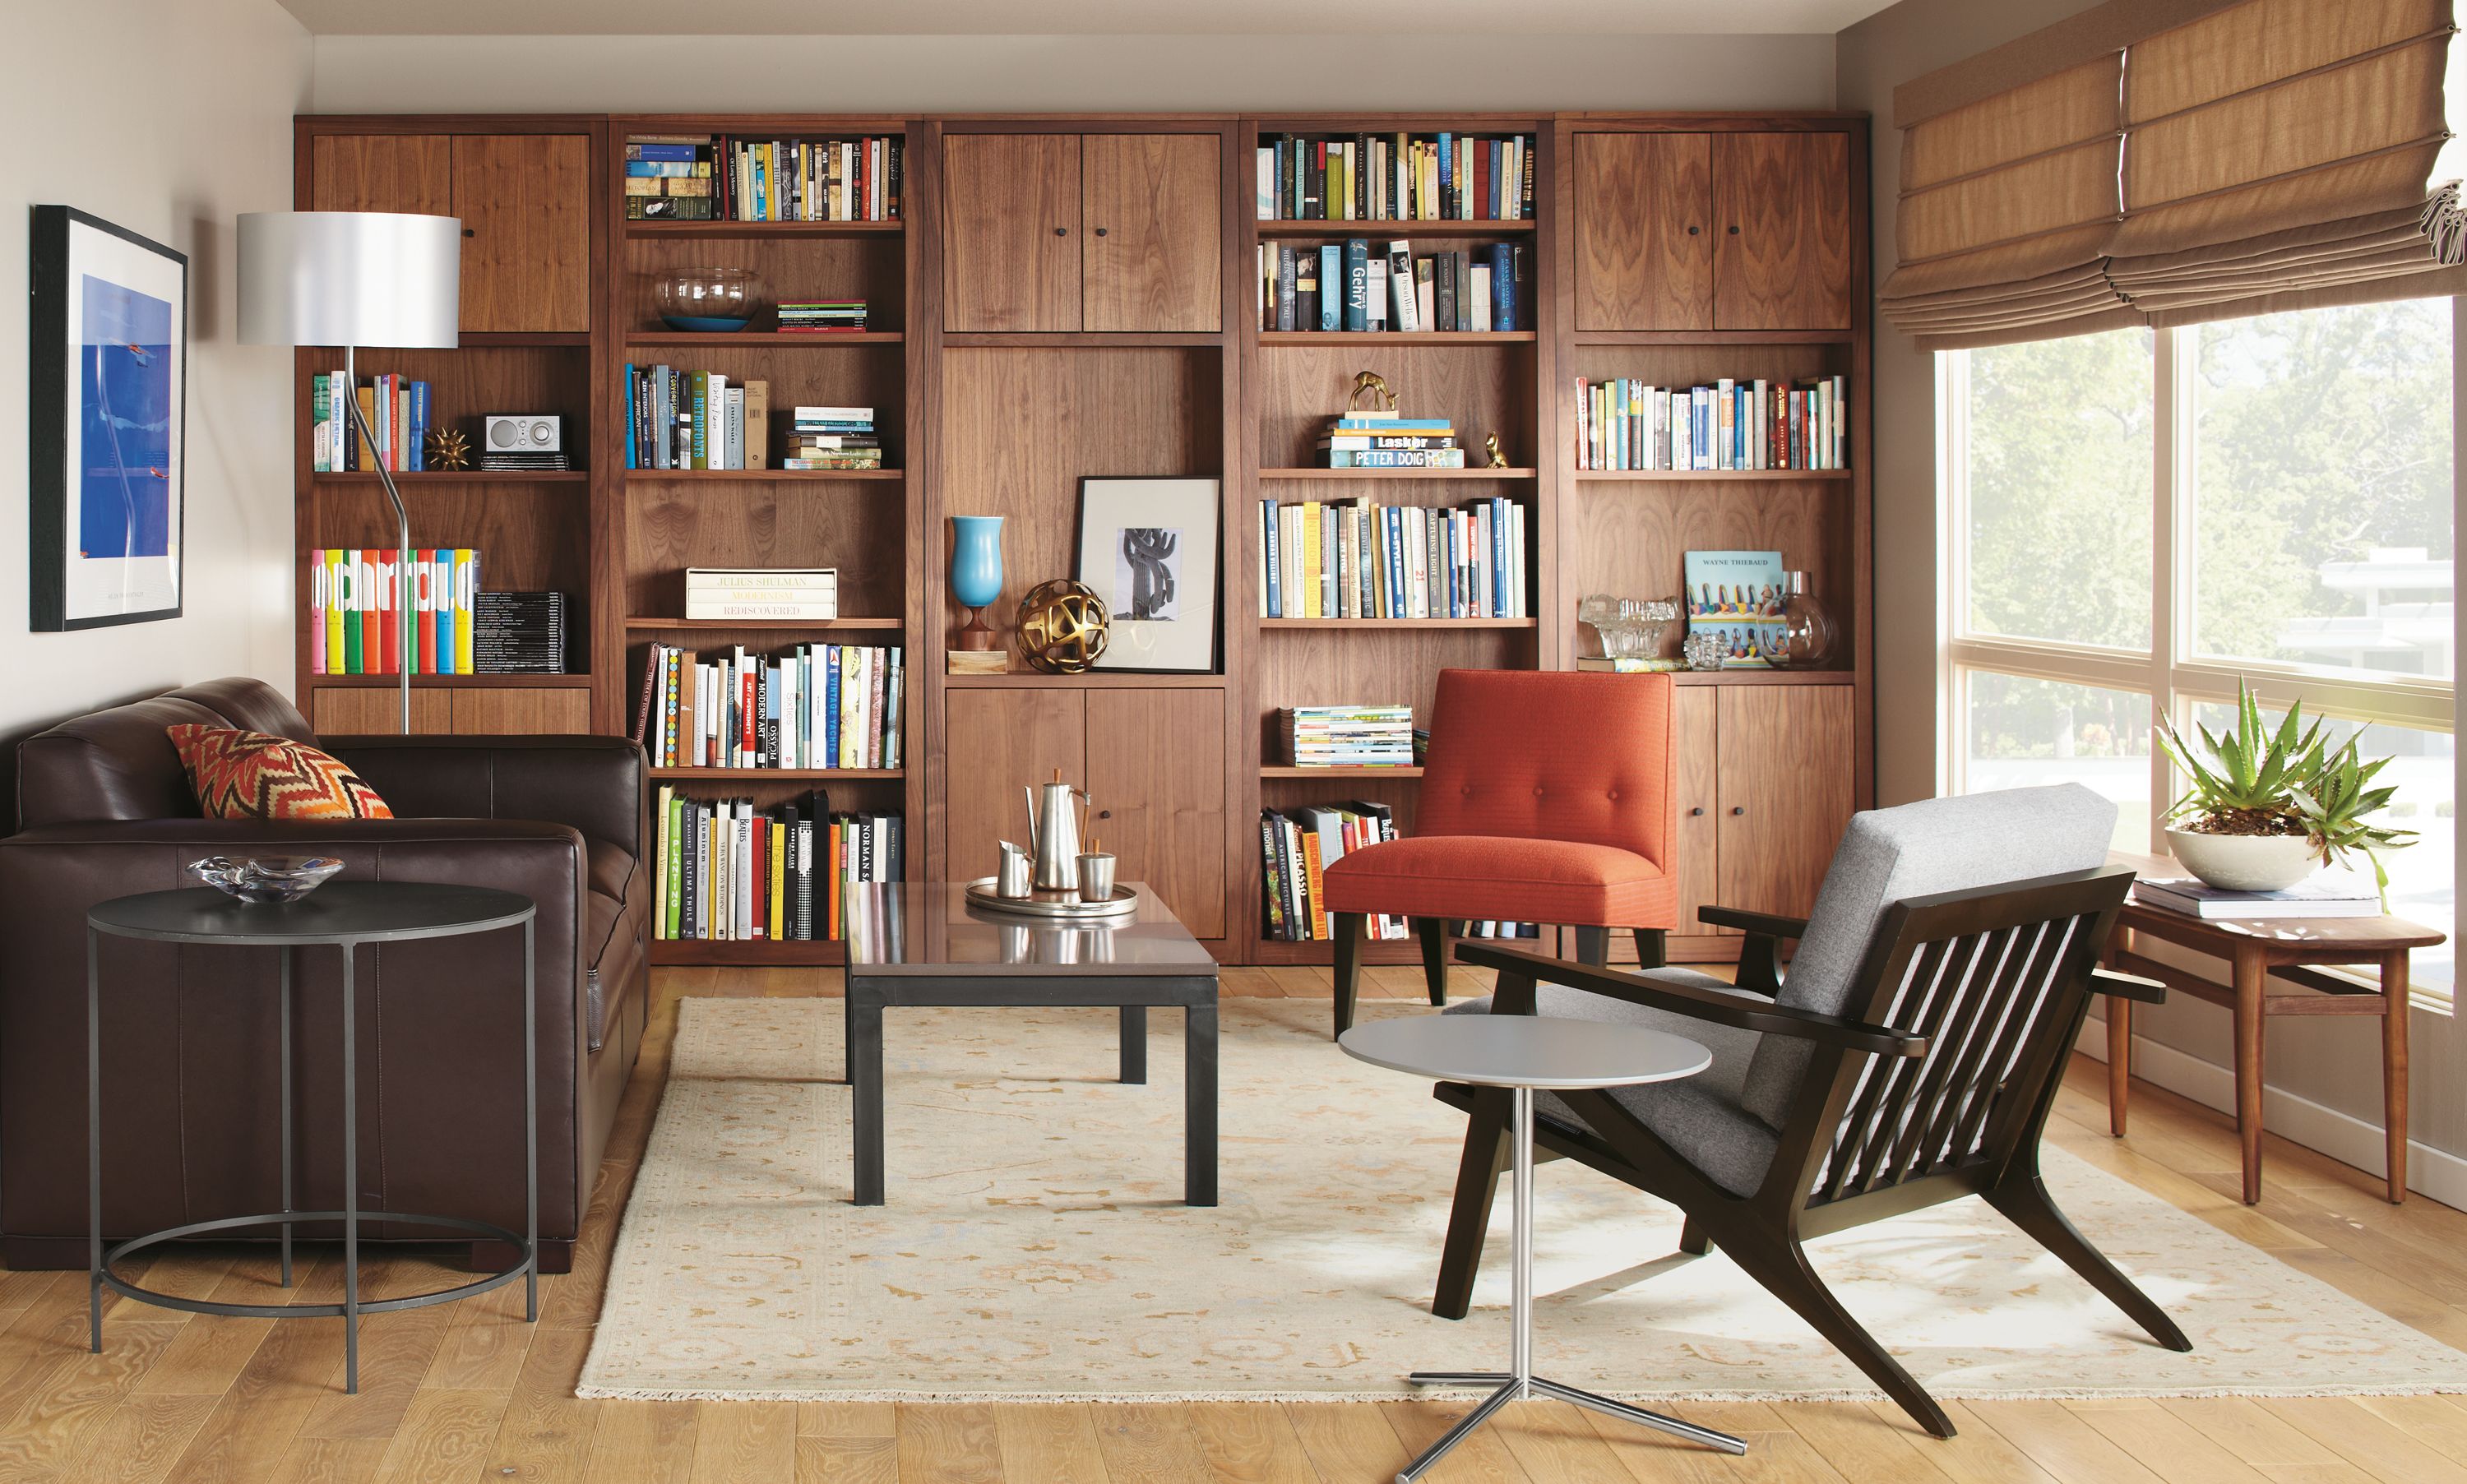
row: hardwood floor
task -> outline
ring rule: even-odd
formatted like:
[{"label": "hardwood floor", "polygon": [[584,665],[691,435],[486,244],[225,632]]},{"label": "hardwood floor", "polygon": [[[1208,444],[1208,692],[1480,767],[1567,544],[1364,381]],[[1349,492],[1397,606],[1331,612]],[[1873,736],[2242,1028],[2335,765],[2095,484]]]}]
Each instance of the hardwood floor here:
[{"label": "hardwood floor", "polygon": [[[83,1274],[0,1271],[0,1481],[483,1482],[491,1480],[794,1484],[1347,1484],[1385,1480],[1460,1412],[1461,1404],[1059,1405],[580,1402],[574,1398],[617,1223],[650,1124],[682,996],[813,993],[814,970],[655,969],[651,1026],[571,1275],[545,1280],[540,1323],[521,1323],[519,1290],[365,1320],[361,1395],[341,1395],[342,1338],[337,1323],[202,1317],[123,1304],[108,1315],[106,1354],[86,1353]],[[2467,1402],[2446,1397],[2276,1400],[2211,1399],[1948,1404],[1962,1435],[1936,1443],[1887,1405],[1851,1404],[1686,1405],[1687,1416],[1750,1437],[1745,1459],[1720,1457],[1553,1404],[1516,1406],[1435,1471],[1435,1480],[1504,1484],[2467,1484]],[[2107,1137],[2102,1068],[2075,1065],[2050,1136],[2069,1150],[2410,1325],[2467,1349],[2467,1215],[2420,1198],[2392,1209],[2367,1176],[2274,1138],[2266,1200],[2252,1209],[2237,1202],[2237,1143],[2222,1117],[2153,1088],[2138,1089],[2132,1136]],[[156,1286],[231,1296],[271,1282],[271,1257],[225,1248],[159,1259],[146,1270]],[[1228,969],[1227,995],[1327,997],[1324,970]],[[368,1281],[379,1292],[434,1284],[442,1270],[419,1258],[372,1262]],[[1364,994],[1419,999],[1418,970],[1367,969]],[[306,1294],[340,1293],[337,1263],[319,1259],[301,1275]]]}]

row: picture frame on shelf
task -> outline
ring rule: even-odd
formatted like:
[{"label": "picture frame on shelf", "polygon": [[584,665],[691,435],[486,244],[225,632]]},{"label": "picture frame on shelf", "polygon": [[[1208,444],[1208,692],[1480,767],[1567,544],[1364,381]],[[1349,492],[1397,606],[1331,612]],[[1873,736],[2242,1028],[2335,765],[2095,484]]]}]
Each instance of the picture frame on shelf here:
[{"label": "picture frame on shelf", "polygon": [[1216,668],[1220,591],[1221,481],[1211,478],[1085,477],[1080,482],[1076,578],[1101,597],[1112,619],[1110,641],[1094,667],[1098,670],[1203,674]]},{"label": "picture frame on shelf", "polygon": [[188,263],[186,255],[72,207],[34,207],[30,249],[30,629],[54,632],[175,618],[182,615]]}]

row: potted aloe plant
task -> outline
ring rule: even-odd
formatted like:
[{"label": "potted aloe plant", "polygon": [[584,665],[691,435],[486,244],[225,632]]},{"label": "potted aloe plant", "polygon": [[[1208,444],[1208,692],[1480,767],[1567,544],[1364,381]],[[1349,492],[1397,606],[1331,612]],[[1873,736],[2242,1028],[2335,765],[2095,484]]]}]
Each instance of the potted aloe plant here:
[{"label": "potted aloe plant", "polygon": [[2256,697],[2240,680],[2236,725],[2220,734],[2196,725],[2203,746],[2197,750],[2166,720],[2158,736],[2163,752],[2192,779],[2187,791],[2166,812],[2166,837],[2175,859],[2201,880],[2220,889],[2245,891],[2282,890],[2299,884],[2327,864],[2346,864],[2359,853],[2369,863],[2386,899],[2388,876],[2377,852],[2412,843],[2414,833],[2371,824],[2366,818],[2388,805],[2396,790],[2371,783],[2389,759],[2361,760],[2358,733],[2333,752],[2321,738],[2320,718],[2305,724],[2300,704],[2292,707],[2275,733],[2264,726]]}]

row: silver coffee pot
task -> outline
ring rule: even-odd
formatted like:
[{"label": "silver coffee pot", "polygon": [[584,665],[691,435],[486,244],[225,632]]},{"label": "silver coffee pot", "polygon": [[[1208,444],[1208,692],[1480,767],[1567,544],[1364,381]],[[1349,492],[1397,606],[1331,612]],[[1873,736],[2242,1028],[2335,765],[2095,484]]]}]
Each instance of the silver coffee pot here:
[{"label": "silver coffee pot", "polygon": [[1080,854],[1082,818],[1089,801],[1087,794],[1061,779],[1058,769],[1051,782],[1024,787],[1030,815],[1030,845],[1034,860],[1033,882],[1037,889],[1075,890],[1077,885],[1077,858]]}]

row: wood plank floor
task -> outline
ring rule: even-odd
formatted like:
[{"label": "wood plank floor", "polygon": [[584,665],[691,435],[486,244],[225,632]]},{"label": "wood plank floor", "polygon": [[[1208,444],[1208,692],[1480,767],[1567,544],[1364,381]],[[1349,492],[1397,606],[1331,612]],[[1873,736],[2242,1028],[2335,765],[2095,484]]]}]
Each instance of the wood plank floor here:
[{"label": "wood plank floor", "polygon": [[[588,1345],[612,1239],[656,1105],[681,997],[815,993],[814,971],[655,970],[651,1030],[597,1190],[574,1274],[546,1280],[541,1323],[521,1323],[519,1290],[365,1321],[361,1395],[342,1397],[339,1325],[199,1317],[122,1303],[108,1315],[106,1354],[87,1355],[82,1274],[0,1271],[0,1481],[380,1481],[803,1484],[1347,1484],[1384,1480],[1460,1414],[1461,1405],[932,1405],[577,1402],[571,1393]],[[1550,1403],[1520,1405],[1435,1471],[1434,1483],[1544,1484],[2467,1484],[2467,1401],[2438,1398],[1974,1403],[1949,1405],[1962,1435],[1936,1443],[1884,1405],[1689,1405],[1687,1415],[1751,1439],[1746,1459],[1719,1457]],[[2236,1144],[2223,1118],[2153,1088],[2139,1091],[2131,1138],[2107,1137],[2102,1068],[2076,1063],[2050,1136],[2072,1152],[2323,1279],[2406,1323],[2467,1348],[2467,1216],[2420,1198],[2396,1210],[2377,1199],[2373,1178],[2272,1139],[2266,1201],[2251,1209],[2235,1201]],[[271,1282],[270,1258],[229,1249],[160,1258],[146,1270],[152,1283],[189,1293],[242,1294]],[[1324,970],[1228,969],[1228,995],[1326,998]],[[374,1291],[434,1285],[443,1270],[413,1257],[370,1264]],[[1415,970],[1369,970],[1366,993],[1418,997]],[[338,1264],[318,1260],[302,1274],[308,1294],[339,1293]]]}]

